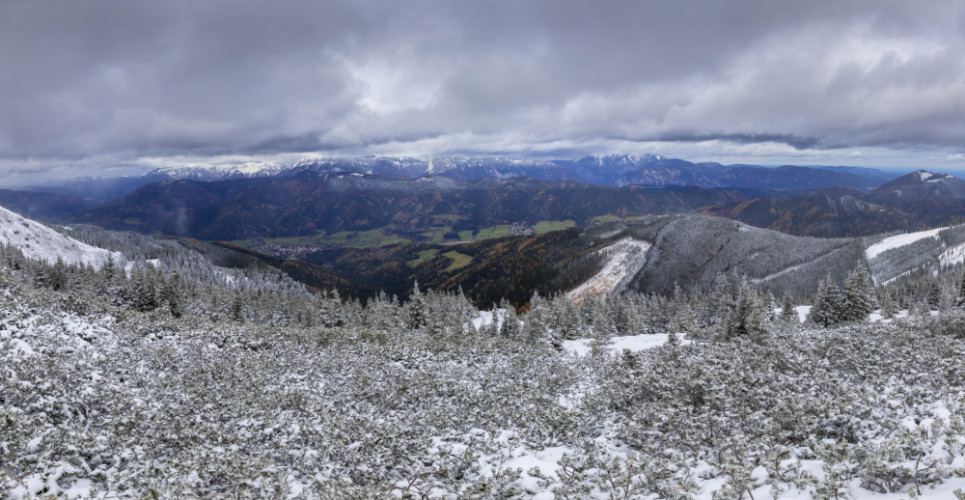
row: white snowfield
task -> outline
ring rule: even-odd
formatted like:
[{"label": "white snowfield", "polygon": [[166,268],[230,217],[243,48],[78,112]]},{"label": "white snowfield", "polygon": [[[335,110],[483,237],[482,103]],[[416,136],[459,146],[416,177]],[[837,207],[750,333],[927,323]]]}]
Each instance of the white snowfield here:
[{"label": "white snowfield", "polygon": [[902,234],[886,238],[883,240],[868,247],[865,252],[868,260],[873,259],[882,253],[889,250],[906,246],[926,238],[937,238],[940,232],[949,228],[947,227],[928,230],[912,233]]},{"label": "white snowfield", "polygon": [[[621,353],[624,349],[633,352],[637,352],[657,347],[666,344],[669,338],[668,333],[657,333],[655,334],[647,334],[628,336],[618,336],[611,339],[611,343],[605,346],[605,349]],[[568,340],[563,342],[563,350],[578,356],[584,356],[592,353],[592,345],[595,339],[583,338],[585,339]],[[676,334],[681,345],[688,345],[691,341],[683,338],[684,334]]]},{"label": "white snowfield", "polygon": [[646,264],[646,255],[652,244],[648,242],[627,237],[601,250],[607,257],[607,261],[603,269],[585,282],[569,292],[567,296],[576,303],[581,303],[586,299],[592,296],[599,296],[624,290],[632,278]]},{"label": "white snowfield", "polygon": [[125,261],[123,254],[95,247],[66,236],[40,223],[23,217],[0,206],[0,242],[20,249],[27,258],[40,259],[52,264],[57,262],[58,258],[68,265],[90,265],[99,270],[110,258],[120,265]]}]

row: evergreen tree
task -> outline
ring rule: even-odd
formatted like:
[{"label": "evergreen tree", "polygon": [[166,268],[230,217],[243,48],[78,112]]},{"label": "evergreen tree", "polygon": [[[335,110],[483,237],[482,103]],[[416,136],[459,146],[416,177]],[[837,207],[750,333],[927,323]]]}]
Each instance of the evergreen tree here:
[{"label": "evergreen tree", "polygon": [[137,270],[131,283],[133,288],[132,293],[133,307],[137,310],[143,312],[154,311],[158,306],[156,275],[145,270]]},{"label": "evergreen tree", "polygon": [[554,317],[556,321],[556,334],[563,340],[572,340],[580,337],[582,333],[582,325],[579,312],[576,307],[570,299],[563,294],[554,300]]},{"label": "evergreen tree", "polygon": [[240,293],[236,293],[231,305],[229,313],[230,318],[234,321],[240,323],[245,322],[245,306],[243,297]]},{"label": "evergreen tree", "polygon": [[926,305],[932,310],[940,308],[942,295],[942,289],[940,279],[934,279],[930,281],[926,298]]},{"label": "evergreen tree", "polygon": [[746,277],[742,277],[737,288],[732,293],[737,294],[729,300],[733,305],[725,318],[723,331],[726,338],[732,338],[745,336],[757,339],[762,338],[766,332],[765,326],[766,316],[762,302],[755,292],[748,287]]},{"label": "evergreen tree", "polygon": [[840,313],[839,322],[863,321],[874,310],[876,305],[874,295],[873,285],[867,272],[862,265],[847,276],[844,284],[842,305]]},{"label": "evergreen tree", "polygon": [[183,314],[183,309],[181,303],[182,300],[181,295],[182,281],[178,272],[174,271],[164,282],[160,296],[160,299],[163,304],[166,304],[171,315],[176,318],[180,318]]},{"label": "evergreen tree", "polygon": [[842,305],[844,301],[844,297],[839,287],[832,282],[830,275],[826,280],[820,284],[811,310],[808,316],[808,321],[819,325],[825,327],[836,325],[842,321]]},{"label": "evergreen tree", "polygon": [[419,288],[418,282],[414,281],[412,294],[410,295],[409,300],[405,305],[403,311],[406,324],[409,329],[417,329],[426,325],[426,309],[425,298]]},{"label": "evergreen tree", "polygon": [[963,272],[959,281],[958,294],[955,305],[958,307],[965,307],[965,272]]},{"label": "evergreen tree", "polygon": [[793,302],[789,294],[785,294],[782,303],[782,308],[780,319],[783,322],[787,324],[796,324],[799,322],[799,318]]},{"label": "evergreen tree", "polygon": [[607,345],[611,343],[613,334],[613,328],[606,302],[595,299],[588,299],[593,301],[593,308],[592,331],[595,344],[603,345]]},{"label": "evergreen tree", "polygon": [[519,319],[514,306],[503,299],[500,306],[504,311],[504,319],[500,331],[501,336],[512,339],[519,339],[521,335],[522,331]]},{"label": "evergreen tree", "polygon": [[892,290],[889,288],[883,288],[880,294],[881,313],[884,318],[892,318],[897,311],[896,310],[897,305]]}]

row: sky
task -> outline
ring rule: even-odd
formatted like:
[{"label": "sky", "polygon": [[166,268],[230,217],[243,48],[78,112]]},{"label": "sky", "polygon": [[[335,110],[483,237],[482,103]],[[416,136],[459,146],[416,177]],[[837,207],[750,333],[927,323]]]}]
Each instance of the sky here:
[{"label": "sky", "polygon": [[965,4],[960,0],[899,1],[877,0],[783,2],[734,0],[671,1],[469,0],[450,1],[288,0],[273,2],[240,0],[90,1],[9,1],[0,2],[0,175],[9,183],[90,175],[136,174],[159,166],[265,161],[289,163],[308,156],[402,155],[426,158],[446,155],[569,158],[590,154],[652,153],[698,161],[762,164],[813,164],[921,168],[952,172],[965,168]]}]

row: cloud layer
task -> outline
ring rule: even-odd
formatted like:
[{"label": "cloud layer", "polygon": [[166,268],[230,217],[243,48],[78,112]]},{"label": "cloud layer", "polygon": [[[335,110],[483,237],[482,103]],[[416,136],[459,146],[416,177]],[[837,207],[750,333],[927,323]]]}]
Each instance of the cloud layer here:
[{"label": "cloud layer", "polygon": [[571,0],[422,2],[292,0],[279,3],[237,0],[126,2],[1,2],[0,16],[0,170],[61,172],[173,162],[186,158],[271,157],[305,154],[499,154],[516,156],[647,150],[702,159],[830,161],[862,157],[861,163],[910,161],[965,166],[965,4],[957,0],[924,2],[860,1],[769,2],[744,0],[587,2]]}]

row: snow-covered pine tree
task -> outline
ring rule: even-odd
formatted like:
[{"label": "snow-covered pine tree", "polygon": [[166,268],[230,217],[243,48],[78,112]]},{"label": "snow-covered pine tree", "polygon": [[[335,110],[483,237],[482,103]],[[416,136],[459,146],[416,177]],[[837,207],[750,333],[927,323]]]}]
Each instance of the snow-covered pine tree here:
[{"label": "snow-covered pine tree", "polygon": [[746,277],[742,277],[734,290],[735,296],[731,298],[732,308],[728,311],[723,324],[724,337],[729,339],[746,336],[757,339],[762,338],[766,333],[765,323],[766,317],[762,302],[755,292],[748,287]]},{"label": "snow-covered pine tree", "polygon": [[168,310],[173,317],[180,318],[183,314],[181,291],[183,284],[180,275],[177,271],[173,271],[167,278],[163,280],[163,284],[160,296],[161,303],[167,306]]},{"label": "snow-covered pine tree", "polygon": [[419,288],[418,280],[413,282],[413,291],[408,300],[403,307],[403,315],[406,325],[410,329],[417,329],[423,327],[426,323],[425,298]]},{"label": "snow-covered pine tree", "polygon": [[958,295],[955,303],[956,307],[965,308],[965,272],[963,272],[959,280]]},{"label": "snow-covered pine tree", "polygon": [[807,320],[820,326],[827,327],[835,325],[841,322],[842,312],[843,294],[838,286],[828,276],[826,280],[819,284],[819,288],[816,294],[812,308],[808,316]]},{"label": "snow-covered pine tree", "polygon": [[787,324],[796,324],[800,321],[792,299],[789,294],[785,294],[782,301],[780,320],[781,321]]},{"label": "snow-covered pine tree", "polygon": [[519,339],[521,334],[521,327],[515,307],[504,299],[501,302],[500,307],[505,311],[504,316],[504,320],[500,329],[500,335],[506,338],[515,339]]},{"label": "snow-covered pine tree", "polygon": [[843,298],[839,321],[843,322],[862,321],[875,309],[876,304],[873,287],[870,277],[864,267],[860,266],[849,274],[844,283],[843,292]]}]

